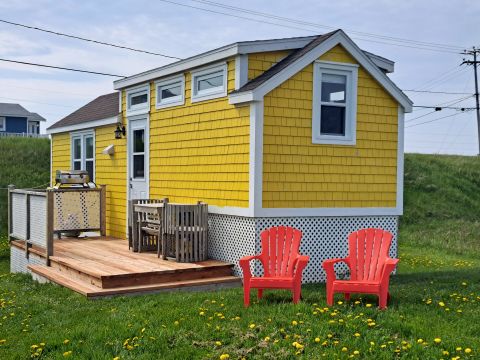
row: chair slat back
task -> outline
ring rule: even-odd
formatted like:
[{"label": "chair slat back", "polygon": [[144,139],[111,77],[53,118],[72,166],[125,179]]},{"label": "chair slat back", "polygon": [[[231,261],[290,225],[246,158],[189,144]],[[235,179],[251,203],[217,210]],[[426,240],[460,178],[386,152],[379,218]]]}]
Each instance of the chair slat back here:
[{"label": "chair slat back", "polygon": [[382,229],[369,228],[359,230],[350,234],[348,239],[349,243],[349,253],[348,260],[350,264],[351,274],[351,280],[363,280],[376,281],[380,280],[383,266],[387,258],[393,235],[389,232]]},{"label": "chair slat back", "polygon": [[281,226],[279,227],[272,227],[261,232],[262,253],[259,255],[264,268],[264,275],[269,277],[282,276],[292,276],[294,269],[294,262],[299,255],[299,249],[302,233],[300,230],[290,227]]}]

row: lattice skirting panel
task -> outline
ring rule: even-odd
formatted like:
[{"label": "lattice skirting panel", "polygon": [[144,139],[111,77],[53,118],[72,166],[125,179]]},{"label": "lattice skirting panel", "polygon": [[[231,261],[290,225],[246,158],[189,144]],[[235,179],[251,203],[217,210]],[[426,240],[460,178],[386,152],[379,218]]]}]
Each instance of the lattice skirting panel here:
[{"label": "lattice skirting panel", "polygon": [[[281,225],[290,226],[300,229],[303,234],[301,245],[301,253],[310,256],[310,261],[304,272],[303,280],[305,283],[312,282],[325,282],[325,274],[321,265],[325,259],[347,256],[348,252],[347,238],[348,234],[361,228],[375,227],[390,231],[394,236],[390,250],[390,257],[397,257],[397,240],[398,216],[350,217],[312,217],[270,218],[250,218],[227,215],[209,214],[209,257],[215,259],[231,262],[235,265],[234,271],[236,276],[242,276],[242,272],[238,266],[238,260],[243,256],[259,253],[261,249],[260,240],[260,232],[267,228]],[[338,275],[347,274],[347,268],[344,264],[336,268]],[[252,268],[253,272],[259,276],[262,272],[261,265],[257,263]]]},{"label": "lattice skirting panel", "polygon": [[31,273],[27,266],[30,265],[46,265],[46,259],[39,256],[35,254],[30,252],[28,258],[26,258],[24,250],[19,248],[15,246],[10,246],[10,269],[11,273]]}]

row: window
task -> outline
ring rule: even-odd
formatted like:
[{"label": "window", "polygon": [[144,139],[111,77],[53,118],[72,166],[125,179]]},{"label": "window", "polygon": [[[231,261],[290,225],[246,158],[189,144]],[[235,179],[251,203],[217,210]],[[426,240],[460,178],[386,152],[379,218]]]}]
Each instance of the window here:
[{"label": "window", "polygon": [[145,179],[145,141],[144,143],[145,129],[134,129],[133,132],[133,151],[132,155],[133,157],[133,162],[132,177],[135,179]]},{"label": "window", "polygon": [[73,170],[84,170],[88,172],[90,179],[90,181],[94,181],[95,169],[95,159],[94,136],[92,132],[87,133],[73,134],[71,139],[72,149],[72,166]]},{"label": "window", "polygon": [[0,117],[0,131],[6,131],[6,118],[4,117]]},{"label": "window", "polygon": [[156,108],[159,108],[184,104],[184,76],[182,76],[160,81],[155,83],[156,89]]},{"label": "window", "polygon": [[353,64],[324,62],[319,61],[314,64],[313,106],[312,117],[312,142],[319,144],[329,144],[352,145],[356,144],[356,108],[357,88],[358,66]]},{"label": "window", "polygon": [[223,64],[205,69],[192,72],[192,102],[201,101],[226,96],[227,89],[227,64]]},{"label": "window", "polygon": [[139,88],[127,90],[127,115],[129,115],[148,112],[149,108],[149,85]]}]

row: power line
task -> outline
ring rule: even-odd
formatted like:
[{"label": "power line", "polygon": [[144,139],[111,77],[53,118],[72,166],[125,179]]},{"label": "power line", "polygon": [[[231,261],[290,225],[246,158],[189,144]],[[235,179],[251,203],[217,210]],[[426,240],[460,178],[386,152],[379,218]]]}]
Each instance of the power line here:
[{"label": "power line", "polygon": [[26,99],[22,99],[6,97],[0,96],[0,99],[4,99],[8,100],[17,101],[29,102],[39,104],[53,106],[63,107],[68,108],[72,108],[72,106],[64,105],[60,104],[48,103],[40,102]]},{"label": "power line", "polygon": [[420,90],[408,89],[402,89],[402,91],[407,92],[426,93],[439,94],[443,94],[462,95],[471,95],[473,96],[475,94],[469,93],[459,92],[455,92],[437,91]]},{"label": "power line", "polygon": [[91,71],[78,69],[62,67],[50,65],[41,64],[35,63],[12,60],[1,58],[0,57],[0,61],[21,64],[25,65],[42,67],[49,68],[64,70],[78,72],[91,74],[107,76],[114,77],[123,78],[127,76],[116,75],[106,73]]},{"label": "power line", "polygon": [[436,111],[439,111],[443,109],[447,109],[462,110],[462,111],[467,110],[473,110],[476,108],[474,107],[460,107],[442,106],[430,106],[414,105],[413,107],[419,108],[432,109],[436,109]]},{"label": "power line", "polygon": [[409,119],[404,122],[406,123],[411,122],[417,119],[427,116],[436,112],[438,111],[436,110],[433,111],[422,115],[421,115],[412,119]]},{"label": "power line", "polygon": [[160,53],[153,52],[145,50],[133,48],[116,44],[106,42],[87,38],[65,33],[63,33],[43,28],[37,27],[0,19],[0,22],[16,26],[39,31],[60,36],[66,37],[88,42],[122,49],[146,54],[159,56],[163,57],[177,60],[181,60],[181,58],[173,56]]},{"label": "power line", "polygon": [[[158,0],[160,1],[184,7],[203,11],[232,17],[254,22],[283,27],[311,32],[315,32],[311,29],[303,28],[301,27],[267,21],[239,15],[233,14],[215,10],[204,8],[196,6],[184,4],[169,0]],[[458,54],[458,50],[453,51],[453,47],[451,50],[429,47],[423,47],[404,44],[398,44],[373,40],[369,39],[365,39],[356,37],[351,37],[353,39],[372,42],[390,45],[406,47],[433,51],[447,53],[451,53]],[[457,48],[462,50],[462,47]]]},{"label": "power line", "polygon": [[[199,3],[222,8],[254,15],[276,20],[319,28],[333,30],[337,29],[335,27],[291,18],[279,16],[272,14],[239,7],[224,4],[212,1],[204,0],[190,0]],[[428,46],[451,50],[455,49],[460,50],[464,48],[460,46],[436,43],[408,39],[370,33],[346,29],[348,31],[353,34],[387,40],[407,43],[424,46]]]},{"label": "power line", "polygon": [[425,124],[438,121],[443,119],[458,115],[458,113],[455,113],[453,114],[438,118],[423,122],[410,125],[411,126],[407,126],[404,128],[409,128]]}]

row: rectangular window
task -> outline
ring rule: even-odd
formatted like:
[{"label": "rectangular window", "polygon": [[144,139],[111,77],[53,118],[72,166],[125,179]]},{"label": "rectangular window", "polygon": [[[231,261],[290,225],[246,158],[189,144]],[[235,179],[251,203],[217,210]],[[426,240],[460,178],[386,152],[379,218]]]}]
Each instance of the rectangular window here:
[{"label": "rectangular window", "polygon": [[137,129],[133,131],[133,172],[132,177],[135,179],[144,179],[145,175],[145,140],[144,142],[145,130],[143,129]]},{"label": "rectangular window", "polygon": [[6,131],[6,118],[4,117],[0,117],[0,131]]},{"label": "rectangular window", "polygon": [[149,85],[139,88],[127,90],[127,115],[137,114],[141,113],[145,113],[149,111]]},{"label": "rectangular window", "polygon": [[95,155],[94,137],[93,133],[84,133],[80,134],[73,134],[71,139],[72,153],[72,170],[84,170],[88,172],[90,179],[90,181],[94,181],[95,171]]},{"label": "rectangular window", "polygon": [[160,108],[172,106],[183,105],[185,96],[184,95],[184,82],[185,84],[184,75],[177,77],[173,78],[159,81],[155,83],[156,89],[156,109]]},{"label": "rectangular window", "polygon": [[312,142],[318,144],[329,144],[354,145],[356,141],[356,106],[357,88],[358,66],[354,64],[323,62],[319,61],[314,64],[313,110],[312,113]]},{"label": "rectangular window", "polygon": [[224,64],[192,72],[192,102],[201,101],[226,96],[227,88],[227,65],[225,64]]}]

